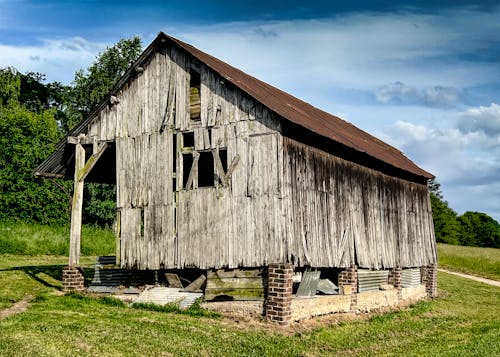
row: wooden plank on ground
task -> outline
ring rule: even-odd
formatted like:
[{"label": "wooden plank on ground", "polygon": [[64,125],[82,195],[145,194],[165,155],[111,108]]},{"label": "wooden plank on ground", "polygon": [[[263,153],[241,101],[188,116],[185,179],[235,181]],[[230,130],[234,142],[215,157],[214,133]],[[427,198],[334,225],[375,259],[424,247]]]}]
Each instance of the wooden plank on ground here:
[{"label": "wooden plank on ground", "polygon": [[225,270],[209,271],[207,275],[207,284],[205,290],[205,300],[260,300],[264,298],[265,287],[267,284],[267,280],[263,273],[263,269],[256,269],[242,270],[237,269],[233,270]]},{"label": "wooden plank on ground", "polygon": [[171,273],[165,273],[165,276],[169,285],[169,287],[173,288],[177,288],[182,289],[183,287],[183,286],[177,274]]}]

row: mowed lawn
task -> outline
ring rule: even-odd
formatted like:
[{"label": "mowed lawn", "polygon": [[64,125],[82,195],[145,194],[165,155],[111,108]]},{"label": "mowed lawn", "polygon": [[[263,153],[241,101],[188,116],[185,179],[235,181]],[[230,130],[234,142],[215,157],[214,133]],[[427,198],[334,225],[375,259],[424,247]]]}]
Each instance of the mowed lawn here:
[{"label": "mowed lawn", "polygon": [[[350,321],[338,322],[334,319],[319,319],[316,323],[294,324],[288,328],[277,327],[263,322],[243,320],[237,321],[222,317],[198,317],[126,307],[112,299],[90,298],[75,294],[65,295],[55,294],[60,286],[60,270],[67,257],[0,255],[0,311],[29,295],[34,296],[27,310],[0,320],[0,356],[72,356],[76,355],[129,356],[315,356],[350,355],[359,356],[382,355],[421,356],[438,355],[461,356],[500,356],[500,288],[444,274],[438,276],[440,298],[423,301],[401,311],[363,317]],[[92,264],[92,258],[83,258],[84,264]]]}]

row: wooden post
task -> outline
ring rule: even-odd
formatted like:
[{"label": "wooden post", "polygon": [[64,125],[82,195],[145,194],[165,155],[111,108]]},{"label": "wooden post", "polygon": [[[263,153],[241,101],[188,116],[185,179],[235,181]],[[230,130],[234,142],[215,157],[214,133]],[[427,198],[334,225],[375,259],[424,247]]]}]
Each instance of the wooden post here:
[{"label": "wooden post", "polygon": [[75,146],[75,163],[74,186],[71,217],[70,239],[69,256],[69,266],[78,266],[79,262],[81,233],[82,215],[83,196],[84,180],[79,180],[80,173],[85,164],[85,150],[81,144],[77,143]]}]

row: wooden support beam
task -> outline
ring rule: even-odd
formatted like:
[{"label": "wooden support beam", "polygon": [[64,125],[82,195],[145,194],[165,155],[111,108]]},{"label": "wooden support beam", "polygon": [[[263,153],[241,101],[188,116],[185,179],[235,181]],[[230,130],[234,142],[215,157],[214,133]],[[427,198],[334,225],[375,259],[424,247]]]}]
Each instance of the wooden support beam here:
[{"label": "wooden support beam", "polygon": [[81,232],[83,197],[84,180],[90,172],[104,152],[108,145],[106,141],[98,145],[94,145],[94,149],[97,148],[97,152],[92,155],[86,163],[85,160],[85,150],[82,145],[82,141],[87,141],[90,139],[83,135],[76,137],[68,137],[68,143],[75,143],[75,163],[74,186],[71,217],[70,237],[69,258],[69,266],[78,266],[79,264]]},{"label": "wooden support beam", "polygon": [[70,235],[69,258],[69,266],[78,266],[79,262],[81,233],[83,199],[83,194],[84,182],[78,178],[78,174],[85,164],[85,150],[81,144],[77,143],[75,147],[75,165],[74,188],[72,205]]},{"label": "wooden support beam", "polygon": [[226,174],[224,171],[222,163],[219,154],[219,149],[217,148],[212,150],[212,152],[215,164],[218,174],[218,176],[224,188],[225,187],[227,186],[227,183],[225,179]]},{"label": "wooden support beam", "polygon": [[119,208],[116,212],[115,225],[115,245],[116,253],[115,251],[116,261],[116,265],[120,267],[121,265],[121,238],[120,240],[121,234],[121,211]]},{"label": "wooden support beam", "polygon": [[107,142],[102,142],[99,146],[96,153],[93,154],[87,161],[84,165],[77,173],[78,173],[77,177],[78,181],[82,181],[83,182],[104,152],[108,145]]},{"label": "wooden support beam", "polygon": [[226,184],[226,186],[229,185],[229,181],[231,178],[232,174],[236,167],[240,159],[240,156],[237,154],[232,161],[225,175],[224,180]]},{"label": "wooden support beam", "polygon": [[195,151],[194,153],[193,151],[193,161],[191,169],[188,178],[185,189],[186,189],[197,188],[193,186],[195,178],[197,179],[198,167],[199,153]]},{"label": "wooden support beam", "polygon": [[67,143],[71,144],[75,144],[79,143],[83,145],[89,145],[93,144],[97,141],[98,144],[101,144],[105,142],[111,142],[114,140],[97,140],[97,138],[93,136],[87,136],[83,134],[78,135],[80,136],[68,136],[66,140],[67,140]]}]

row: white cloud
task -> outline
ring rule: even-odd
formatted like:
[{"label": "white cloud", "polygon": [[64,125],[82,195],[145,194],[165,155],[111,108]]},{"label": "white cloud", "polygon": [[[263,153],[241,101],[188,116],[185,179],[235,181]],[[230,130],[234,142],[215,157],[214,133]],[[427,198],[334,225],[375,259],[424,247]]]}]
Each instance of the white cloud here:
[{"label": "white cloud", "polygon": [[65,83],[69,83],[73,78],[75,71],[81,68],[86,68],[94,59],[97,53],[105,47],[101,44],[92,43],[80,37],[65,39],[53,39],[41,41],[40,45],[20,46],[4,45],[0,44],[0,52],[2,55],[0,58],[0,67],[13,66],[21,72],[31,71],[46,74],[48,81],[59,81]]},{"label": "white cloud", "polygon": [[403,83],[398,81],[392,84],[383,86],[378,88],[375,92],[376,99],[380,102],[386,104],[396,101],[407,102],[415,102],[418,97],[419,93],[415,88],[408,86]]},{"label": "white cloud", "polygon": [[458,126],[463,133],[477,132],[482,132],[488,136],[493,137],[500,137],[500,105],[493,103],[489,106],[481,106],[476,108],[472,108],[463,113],[460,114],[460,118]]},{"label": "white cloud", "polygon": [[422,89],[418,89],[410,86],[398,81],[394,83],[377,88],[374,92],[377,101],[386,104],[404,104],[421,105],[433,107],[451,107],[457,105],[462,100],[463,92],[461,89],[451,87],[435,86]]},{"label": "white cloud", "polygon": [[[405,121],[397,121],[386,132],[390,142],[399,148],[415,161],[434,174],[442,185],[445,196],[453,208],[460,212],[468,210],[482,211],[500,221],[500,201],[494,198],[500,196],[500,131],[484,130],[490,126],[487,118],[498,119],[498,105],[494,103],[488,107],[476,107],[455,115],[455,120],[450,122],[448,126],[439,128],[428,122],[424,125],[412,123]],[[472,118],[477,119],[476,126],[471,126],[465,131],[462,127],[462,120]]]}]

